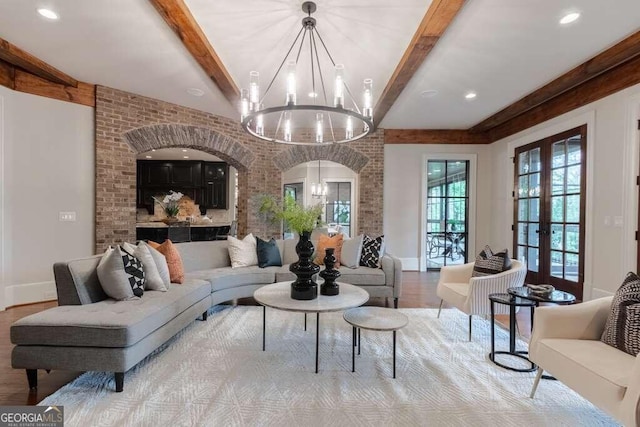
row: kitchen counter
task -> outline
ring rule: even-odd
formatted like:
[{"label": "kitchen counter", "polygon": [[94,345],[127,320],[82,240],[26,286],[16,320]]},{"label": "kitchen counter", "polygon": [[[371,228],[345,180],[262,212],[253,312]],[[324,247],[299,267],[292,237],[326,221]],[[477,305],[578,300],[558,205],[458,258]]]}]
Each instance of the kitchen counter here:
[{"label": "kitchen counter", "polygon": [[[162,222],[142,222],[140,223],[136,223],[136,228],[166,228],[169,226]],[[193,228],[194,227],[215,227],[230,226],[230,223],[222,223],[204,222],[201,223],[192,223],[189,225]]]}]

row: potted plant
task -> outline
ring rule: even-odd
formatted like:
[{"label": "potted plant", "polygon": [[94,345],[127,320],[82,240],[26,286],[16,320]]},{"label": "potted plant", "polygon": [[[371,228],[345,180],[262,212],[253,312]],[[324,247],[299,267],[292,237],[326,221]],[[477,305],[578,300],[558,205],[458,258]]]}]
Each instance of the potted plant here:
[{"label": "potted plant", "polygon": [[291,298],[301,300],[310,300],[317,298],[317,284],[312,277],[319,272],[320,267],[311,261],[314,248],[310,238],[311,233],[320,221],[322,210],[321,204],[304,208],[296,202],[295,198],[290,195],[286,195],[281,206],[273,196],[267,195],[262,197],[259,211],[273,221],[285,220],[290,229],[297,233],[300,237],[299,241],[296,246],[296,252],[299,258],[298,262],[292,263],[289,270],[294,273],[297,278],[291,285]]},{"label": "potted plant", "polygon": [[180,210],[179,201],[184,197],[183,193],[179,192],[174,192],[172,189],[162,200],[162,201],[153,196],[153,198],[162,208],[167,218],[163,219],[164,222],[169,223],[178,221],[177,216]]}]

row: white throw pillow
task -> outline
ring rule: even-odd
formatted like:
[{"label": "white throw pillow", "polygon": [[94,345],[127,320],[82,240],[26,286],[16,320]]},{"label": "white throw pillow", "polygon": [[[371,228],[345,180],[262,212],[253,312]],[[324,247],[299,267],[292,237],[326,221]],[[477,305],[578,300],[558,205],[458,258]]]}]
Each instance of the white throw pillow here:
[{"label": "white throw pillow", "polygon": [[[135,246],[127,242],[123,243],[123,249],[140,260],[144,268],[145,274],[145,290],[156,290],[166,292],[167,288],[166,284],[160,273],[155,259],[152,255],[151,250],[155,250],[144,242],[140,242],[137,246]],[[164,260],[164,264],[166,265],[166,260],[163,255],[158,252]]]},{"label": "white throw pillow", "polygon": [[228,236],[228,249],[232,268],[246,267],[258,265],[256,242],[255,238],[251,233],[242,240],[240,240],[232,236]]},{"label": "white throw pillow", "polygon": [[165,255],[160,252],[156,249],[151,247],[147,242],[141,241],[138,245],[143,245],[147,247],[155,263],[165,288],[168,290],[171,284],[170,273],[167,261]]},{"label": "white throw pillow", "polygon": [[126,273],[123,259],[123,255],[119,246],[115,248],[109,248],[102,257],[97,268],[97,275],[101,286],[107,296],[120,301],[135,299],[139,299],[134,295],[132,285],[130,281],[131,275]]},{"label": "white throw pillow", "polygon": [[363,236],[362,234],[351,239],[344,239],[341,251],[341,256],[340,265],[346,267],[354,269],[358,268],[360,263],[363,241]]}]

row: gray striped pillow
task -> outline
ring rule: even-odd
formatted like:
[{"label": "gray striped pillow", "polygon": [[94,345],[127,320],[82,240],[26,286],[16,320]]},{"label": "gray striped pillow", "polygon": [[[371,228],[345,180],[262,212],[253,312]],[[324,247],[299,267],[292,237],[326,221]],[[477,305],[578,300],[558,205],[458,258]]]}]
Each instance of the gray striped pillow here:
[{"label": "gray striped pillow", "polygon": [[511,268],[511,260],[508,254],[508,250],[504,249],[502,252],[494,253],[488,245],[480,253],[475,260],[472,277],[479,277],[491,275],[503,272]]}]

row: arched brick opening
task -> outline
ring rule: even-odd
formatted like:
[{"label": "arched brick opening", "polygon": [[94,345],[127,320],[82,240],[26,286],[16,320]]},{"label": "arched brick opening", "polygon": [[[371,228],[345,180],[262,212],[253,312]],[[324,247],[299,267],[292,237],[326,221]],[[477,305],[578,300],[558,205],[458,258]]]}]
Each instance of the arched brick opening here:
[{"label": "arched brick opening", "polygon": [[344,144],[334,144],[334,145],[315,147],[317,146],[309,146],[297,145],[285,150],[274,156],[273,161],[276,167],[283,172],[299,164],[311,161],[326,160],[341,164],[359,174],[369,161],[369,158],[360,152],[355,150]]},{"label": "arched brick opening", "polygon": [[187,125],[173,124],[158,124],[129,130],[122,135],[123,139],[138,153],[164,148],[181,147],[200,150],[219,157],[239,171],[246,171],[253,162],[255,158],[254,154],[237,141],[210,128]]}]

